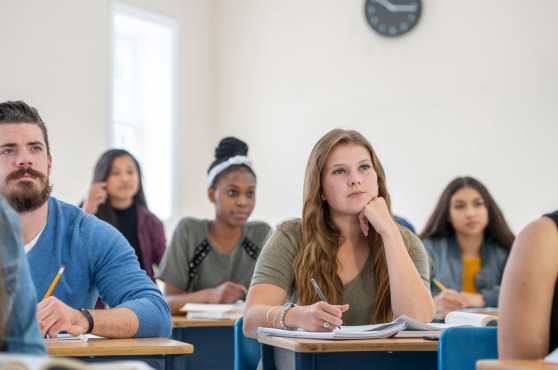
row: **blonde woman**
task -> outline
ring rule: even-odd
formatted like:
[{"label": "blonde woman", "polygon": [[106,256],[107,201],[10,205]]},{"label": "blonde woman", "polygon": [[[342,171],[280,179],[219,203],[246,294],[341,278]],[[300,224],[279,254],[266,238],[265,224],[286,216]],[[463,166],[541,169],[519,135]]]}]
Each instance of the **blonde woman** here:
[{"label": "blonde woman", "polygon": [[[386,322],[404,314],[425,322],[432,321],[435,311],[429,288],[429,269],[427,255],[419,239],[412,232],[394,222],[390,209],[390,200],[383,168],[370,143],[359,132],[336,129],[323,136],[313,148],[307,165],[304,186],[302,219],[282,222],[276,228],[260,254],[248,294],[244,317],[244,332],[254,338],[258,327],[271,327],[287,329],[301,328],[307,331],[330,331],[339,325],[356,325]],[[322,301],[311,283],[313,277],[322,291],[327,302]]]}]

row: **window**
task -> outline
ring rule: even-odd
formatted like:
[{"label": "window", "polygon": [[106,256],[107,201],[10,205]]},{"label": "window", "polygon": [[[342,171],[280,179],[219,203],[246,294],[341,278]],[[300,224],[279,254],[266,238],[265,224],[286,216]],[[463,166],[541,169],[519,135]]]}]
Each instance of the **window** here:
[{"label": "window", "polygon": [[112,66],[110,142],[113,147],[123,148],[131,152],[139,161],[143,174],[143,183],[149,207],[160,219],[167,221],[173,217],[174,213],[173,203],[175,178],[174,173],[174,139],[176,103],[175,82],[177,80],[176,73],[177,26],[174,20],[119,3],[112,3]]}]

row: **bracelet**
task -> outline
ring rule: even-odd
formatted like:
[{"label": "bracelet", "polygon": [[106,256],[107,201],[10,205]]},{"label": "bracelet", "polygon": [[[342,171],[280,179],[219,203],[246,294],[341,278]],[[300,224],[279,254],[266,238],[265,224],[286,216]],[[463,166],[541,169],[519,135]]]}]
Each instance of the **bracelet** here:
[{"label": "bracelet", "polygon": [[79,310],[85,317],[87,319],[89,326],[85,334],[87,334],[92,333],[92,332],[94,328],[94,320],[90,312],[86,309],[83,308]]},{"label": "bracelet", "polygon": [[279,309],[275,310],[275,314],[274,314],[271,327],[274,328],[275,328],[275,324],[277,316],[281,310],[281,306],[274,306],[278,308]]},{"label": "bracelet", "polygon": [[[273,307],[269,308],[266,314],[266,319],[268,327],[274,327],[274,323],[273,321],[270,325],[269,319],[269,315],[272,309],[273,310],[274,308],[278,308],[281,306],[271,306]],[[274,318],[275,320],[275,317]]]},{"label": "bracelet", "polygon": [[295,330],[296,328],[289,327],[285,324],[284,320],[287,312],[292,308],[296,305],[290,302],[289,302],[284,305],[283,306],[280,316],[280,323],[281,329],[286,330]]}]

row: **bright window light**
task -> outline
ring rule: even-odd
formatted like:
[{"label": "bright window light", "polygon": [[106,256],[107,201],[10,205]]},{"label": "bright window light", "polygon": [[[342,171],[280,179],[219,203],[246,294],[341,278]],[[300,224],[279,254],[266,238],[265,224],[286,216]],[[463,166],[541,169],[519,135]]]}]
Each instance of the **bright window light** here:
[{"label": "bright window light", "polygon": [[172,19],[120,3],[112,3],[112,75],[111,98],[111,145],[116,148],[123,148],[131,152],[138,160],[142,168],[144,188],[149,208],[160,218],[166,222],[174,216],[173,200],[175,192],[174,157],[175,152],[174,139],[176,103],[175,82],[177,80],[176,67],[177,24]]}]

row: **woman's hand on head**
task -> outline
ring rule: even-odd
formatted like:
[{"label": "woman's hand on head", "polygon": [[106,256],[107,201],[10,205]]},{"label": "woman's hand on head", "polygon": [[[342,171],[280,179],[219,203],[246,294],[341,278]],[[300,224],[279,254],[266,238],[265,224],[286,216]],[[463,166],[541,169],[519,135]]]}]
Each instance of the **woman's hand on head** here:
[{"label": "woman's hand on head", "polygon": [[390,225],[394,225],[393,219],[390,213],[384,198],[380,197],[376,197],[371,199],[369,203],[363,208],[359,215],[359,222],[364,235],[367,236],[369,231],[369,227],[368,223],[370,223],[375,230],[380,234],[389,229]]},{"label": "woman's hand on head", "polygon": [[[335,329],[343,323],[341,318],[343,313],[349,309],[349,304],[339,305],[332,305],[322,301],[318,302],[308,306],[297,306],[289,310],[285,318],[286,325],[292,327],[300,328],[306,331],[323,331],[321,332],[331,331]],[[289,314],[296,314],[296,319],[293,315],[288,319]],[[325,322],[329,323],[325,327],[323,326]]]},{"label": "woman's hand on head", "polygon": [[106,189],[106,182],[97,182],[92,185],[90,189],[85,198],[82,208],[85,213],[90,214],[94,214],[98,211],[98,207],[102,204],[105,203],[108,197],[108,193]]},{"label": "woman's hand on head", "polygon": [[437,310],[448,310],[452,311],[461,309],[466,307],[465,302],[461,293],[456,291],[452,289],[446,289],[433,297],[434,302]]}]

